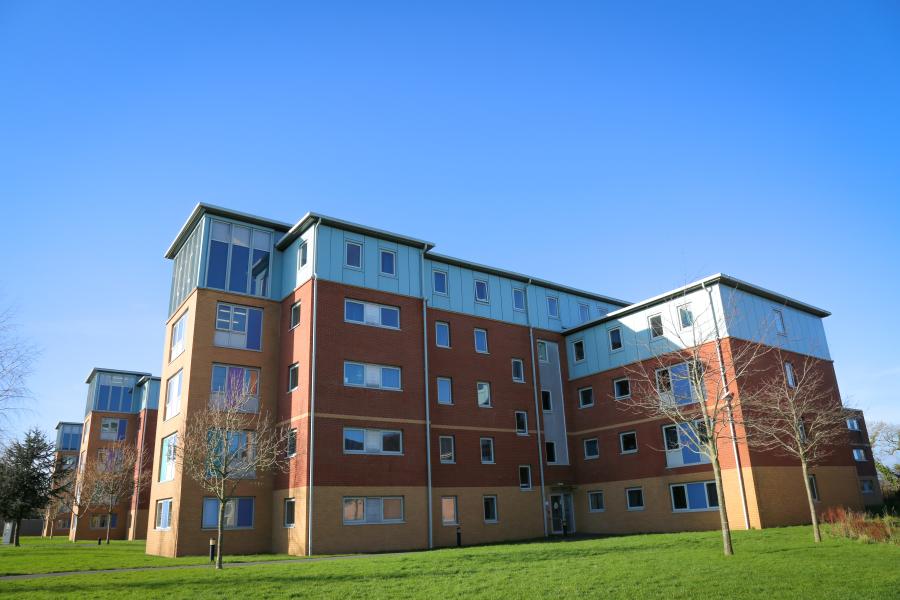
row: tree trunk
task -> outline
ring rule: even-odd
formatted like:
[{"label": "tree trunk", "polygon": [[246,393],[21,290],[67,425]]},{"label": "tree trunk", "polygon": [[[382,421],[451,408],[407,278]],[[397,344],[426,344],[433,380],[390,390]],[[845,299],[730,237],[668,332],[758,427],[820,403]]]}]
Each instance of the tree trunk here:
[{"label": "tree trunk", "polygon": [[49,521],[49,539],[51,540],[53,539],[55,518],[50,518]]},{"label": "tree trunk", "polygon": [[813,497],[809,479],[808,466],[805,459],[801,459],[801,467],[811,520],[815,543],[821,542],[821,534],[817,516]]},{"label": "tree trunk", "polygon": [[722,534],[724,555],[728,556],[732,556],[734,552],[732,542],[731,532],[725,505],[720,464],[717,454],[711,461],[713,467],[715,484],[716,484],[717,501],[719,506],[719,512]]},{"label": "tree trunk", "polygon": [[111,517],[112,513],[107,511],[106,539],[107,546],[110,542],[110,535]]},{"label": "tree trunk", "polygon": [[20,547],[20,534],[21,518],[18,518],[15,520],[13,533],[14,539],[14,547]]},{"label": "tree trunk", "polygon": [[223,565],[222,561],[223,555],[223,548],[222,550],[225,504],[225,502],[220,501],[219,511],[218,511],[217,534],[216,561],[215,569],[222,569]]}]

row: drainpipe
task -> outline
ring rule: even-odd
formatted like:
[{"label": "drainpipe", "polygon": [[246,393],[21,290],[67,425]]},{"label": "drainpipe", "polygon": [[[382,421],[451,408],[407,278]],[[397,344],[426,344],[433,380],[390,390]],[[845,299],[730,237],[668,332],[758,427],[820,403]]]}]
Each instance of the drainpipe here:
[{"label": "drainpipe", "polygon": [[431,463],[430,397],[429,362],[428,345],[427,298],[425,292],[425,253],[428,249],[426,244],[420,252],[420,264],[423,332],[423,354],[424,376],[425,423],[426,435],[425,439],[426,453],[427,487],[427,517],[428,521],[427,530],[428,550],[433,548],[432,468]]},{"label": "drainpipe", "polygon": [[529,329],[530,351],[533,380],[533,390],[535,413],[535,421],[539,468],[541,499],[541,510],[544,536],[548,538],[548,525],[547,521],[545,487],[543,456],[541,438],[541,413],[538,395],[538,376],[536,365],[534,349],[535,345],[533,330],[530,317],[530,305],[528,301],[531,279],[529,279],[526,285],[526,316]]},{"label": "drainpipe", "polygon": [[316,382],[316,356],[317,324],[317,285],[318,281],[317,270],[318,229],[321,221],[320,217],[314,225],[312,262],[313,302],[311,345],[310,405],[309,416],[308,490],[307,505],[307,555],[312,556],[313,510],[313,495],[314,489],[313,485],[314,465],[314,426]]},{"label": "drainpipe", "polygon": [[741,463],[736,438],[736,431],[732,406],[732,395],[728,390],[728,383],[721,344],[721,337],[711,289],[706,287],[705,283],[701,283],[702,288],[707,292],[714,324],[715,342],[719,367],[723,388],[725,392],[726,407],[732,446],[735,461],[744,520],[746,530],[750,529],[749,515]]}]

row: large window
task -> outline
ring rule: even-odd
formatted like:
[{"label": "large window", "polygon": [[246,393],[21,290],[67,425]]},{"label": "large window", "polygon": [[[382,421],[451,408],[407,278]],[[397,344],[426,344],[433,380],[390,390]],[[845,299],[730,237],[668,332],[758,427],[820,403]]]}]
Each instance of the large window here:
[{"label": "large window", "polygon": [[458,525],[457,496],[446,496],[441,498],[441,505],[442,525]]},{"label": "large window", "polygon": [[499,521],[497,496],[491,495],[489,496],[483,496],[483,517],[485,523],[496,523]]},{"label": "large window", "polygon": [[444,464],[451,464],[455,463],[455,440],[453,436],[440,436],[439,439],[440,462]]},{"label": "large window", "polygon": [[263,311],[261,309],[222,303],[218,303],[217,308],[216,327],[214,342],[215,346],[254,350],[261,350],[262,324]]},{"label": "large window", "polygon": [[474,283],[475,301],[482,303],[489,303],[489,288],[487,280],[475,279]]},{"label": "large window", "polygon": [[432,274],[433,276],[433,290],[435,294],[448,295],[448,275],[446,271],[442,270],[433,270]]},{"label": "large window", "polygon": [[481,460],[481,464],[494,464],[495,460],[494,453],[494,442],[493,438],[480,438]]},{"label": "large window", "polygon": [[188,313],[186,312],[173,324],[170,345],[170,354],[169,361],[173,360],[182,354],[185,348],[185,333]]},{"label": "large window", "polygon": [[693,372],[695,382],[691,380],[691,370],[701,368],[697,366],[692,367],[690,363],[685,362],[656,370],[655,374],[657,388],[661,401],[665,403],[688,404],[696,402],[703,396],[704,392],[701,384],[697,390],[695,384],[699,385],[703,381],[701,372]]},{"label": "large window", "polygon": [[391,390],[401,390],[401,368],[352,362],[346,361],[344,365],[344,385],[354,387],[364,387]]},{"label": "large window", "polygon": [[475,348],[476,352],[481,353],[488,353],[488,335],[486,330],[475,328],[474,331]]},{"label": "large window", "polygon": [[160,530],[167,530],[171,528],[172,499],[165,499],[163,500],[158,500],[156,504],[155,519],[155,529]]},{"label": "large window", "polygon": [[402,454],[403,449],[402,438],[402,431],[394,430],[351,428],[344,427],[343,432],[343,445],[345,454],[374,454],[395,455]]},{"label": "large window", "polygon": [[670,485],[670,490],[673,512],[690,512],[718,510],[718,502],[716,486],[714,481],[700,482]]},{"label": "large window", "polygon": [[[254,527],[254,497],[243,497],[241,498],[231,498],[226,501],[224,509],[224,529],[249,529]],[[219,500],[215,498],[204,498],[203,503],[201,525],[203,529],[217,529]]]},{"label": "large window", "polygon": [[180,406],[182,394],[182,387],[183,371],[179,370],[178,372],[167,380],[166,389],[166,396],[164,408],[164,420],[172,417],[180,413]]},{"label": "large window", "polygon": [[663,433],[666,455],[667,468],[674,468],[682,466],[708,463],[709,459],[704,453],[700,452],[700,447],[705,431],[701,421],[691,423],[684,423],[663,426]]},{"label": "large window", "polygon": [[97,400],[97,410],[105,412],[132,412],[133,406],[133,390],[136,378],[132,375],[128,375],[105,373],[100,373],[97,378],[98,385]]},{"label": "large window", "polygon": [[161,448],[158,481],[162,482],[169,481],[174,479],[176,460],[177,432],[165,437],[161,441]]},{"label": "large window", "polygon": [[111,441],[124,440],[126,436],[127,424],[127,419],[107,418],[102,418],[101,425],[100,440]]},{"label": "large window", "polygon": [[60,444],[60,450],[78,450],[80,446],[81,429],[81,425],[61,425]]},{"label": "large window", "polygon": [[491,390],[491,384],[488,382],[476,382],[477,405],[480,407],[492,407]]},{"label": "large window", "polygon": [[440,404],[451,405],[453,404],[452,389],[452,382],[451,378],[443,377],[437,377],[437,402]]},{"label": "large window", "polygon": [[212,407],[239,406],[243,412],[258,412],[259,402],[259,370],[254,368],[213,364],[210,403]]},{"label": "large window", "polygon": [[244,479],[252,479],[256,477],[255,465],[253,459],[255,454],[254,431],[229,431],[209,430],[208,437],[210,445],[216,449],[216,456],[211,459],[210,469],[217,468],[226,464],[228,469],[234,476],[238,474]]},{"label": "large window", "polygon": [[449,323],[437,321],[435,324],[435,344],[439,347],[450,348],[451,344],[450,331]]},{"label": "large window", "polygon": [[344,497],[343,502],[343,522],[348,525],[365,524],[400,523],[404,521],[404,508],[403,497]]},{"label": "large window", "polygon": [[345,321],[353,323],[363,324],[372,326],[396,329],[400,329],[400,308],[347,299],[345,302]]},{"label": "large window", "polygon": [[345,266],[354,269],[362,269],[362,261],[363,245],[359,242],[347,241],[345,244]]},{"label": "large window", "polygon": [[293,528],[295,525],[295,498],[285,498],[283,510],[283,526],[286,528]]},{"label": "large window", "polygon": [[206,283],[206,287],[259,296],[268,296],[269,289],[270,255],[273,238],[269,232],[238,225],[212,220]]}]

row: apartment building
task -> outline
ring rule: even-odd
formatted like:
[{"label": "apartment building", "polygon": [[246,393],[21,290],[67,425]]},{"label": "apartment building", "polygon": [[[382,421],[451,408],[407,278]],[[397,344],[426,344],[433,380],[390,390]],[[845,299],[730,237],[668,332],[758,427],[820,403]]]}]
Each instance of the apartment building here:
[{"label": "apartment building", "polygon": [[[822,321],[827,311],[724,275],[717,275],[637,304],[437,253],[430,242],[311,213],[293,225],[200,203],[164,255],[174,263],[162,372],[164,404],[158,414],[150,504],[154,516],[147,530],[147,553],[173,556],[206,553],[219,504],[177,469],[174,450],[188,419],[233,381],[242,381],[258,407],[290,432],[289,471],[242,482],[226,508],[226,544],[231,552],[331,553],[441,547],[455,544],[458,529],[466,545],[573,532],[612,533],[714,529],[719,525],[712,470],[672,423],[638,417],[626,408],[630,390],[627,368],[657,356],[676,356],[683,346],[666,332],[676,328],[717,329],[724,353],[750,340],[777,347],[788,361],[813,356],[837,390]],[[808,517],[799,468],[788,459],[756,451],[739,441],[721,448],[726,510],[735,529],[802,523]],[[849,443],[814,471],[819,505],[863,506],[857,468]],[[674,395],[687,367],[673,361],[665,376]],[[251,431],[237,443],[253,445]]]},{"label": "apartment building", "polygon": [[100,368],[94,368],[87,377],[88,391],[84,422],[80,426],[77,464],[81,474],[87,464],[94,460],[116,469],[117,458],[115,454],[121,451],[117,446],[120,442],[132,443],[145,458],[134,465],[135,494],[127,501],[123,501],[110,516],[105,509],[93,507],[82,516],[72,515],[69,536],[72,540],[106,536],[107,519],[110,519],[110,539],[144,539],[147,529],[150,486],[137,486],[139,480],[150,481],[148,470],[152,461],[156,430],[160,380],[148,373]]},{"label": "apartment building", "polygon": [[878,479],[878,475],[866,425],[862,411],[858,409],[847,409],[847,422],[849,441],[856,466],[860,489],[865,506],[876,506],[883,503],[883,496]]},{"label": "apartment building", "polygon": [[[55,428],[56,432],[54,459],[54,481],[59,482],[65,479],[64,472],[73,470],[77,468],[83,423],[75,422],[59,422]],[[54,515],[49,512],[45,515],[42,531],[43,537],[62,533],[68,535],[72,516],[70,511],[65,508]]]}]

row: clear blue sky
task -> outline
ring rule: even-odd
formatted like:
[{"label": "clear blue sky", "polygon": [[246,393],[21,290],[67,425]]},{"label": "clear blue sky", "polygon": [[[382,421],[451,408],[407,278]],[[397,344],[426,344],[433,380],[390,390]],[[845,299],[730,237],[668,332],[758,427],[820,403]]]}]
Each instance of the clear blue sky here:
[{"label": "clear blue sky", "polygon": [[58,420],[83,418],[87,373],[94,365],[160,372],[171,264],[161,256],[196,201],[205,201],[292,222],[310,209],[435,241],[439,251],[631,300],[645,298],[700,276],[722,271],[829,309],[826,327],[843,395],[875,418],[899,421],[900,323],[900,9],[896,2],[618,3],[437,3],[111,2],[52,2],[0,1],[0,285],[5,302],[17,305],[23,332],[44,349],[30,384],[37,398],[21,422],[51,429]]}]

